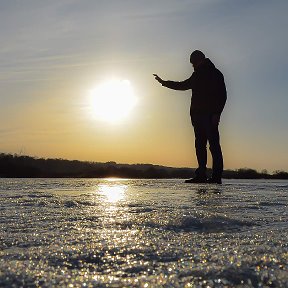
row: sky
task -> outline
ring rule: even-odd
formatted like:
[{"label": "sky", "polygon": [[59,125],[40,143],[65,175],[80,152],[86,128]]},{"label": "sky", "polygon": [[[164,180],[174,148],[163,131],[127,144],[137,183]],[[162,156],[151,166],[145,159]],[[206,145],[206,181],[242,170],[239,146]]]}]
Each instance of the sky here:
[{"label": "sky", "polygon": [[[190,77],[193,70],[189,60],[190,53],[196,49],[203,51],[224,75],[228,93],[228,99],[221,118],[220,130],[225,169],[235,169],[247,167],[259,170],[266,169],[270,172],[277,170],[288,170],[288,94],[288,38],[287,34],[288,20],[288,1],[283,0],[200,0],[50,0],[46,1],[32,0],[0,0],[0,145],[0,152],[47,158],[59,158],[101,162],[114,161],[121,163],[149,163],[177,167],[196,167],[194,137],[189,114],[191,91],[174,91],[163,87],[156,82],[152,74],[156,73],[166,80],[180,81]],[[101,96],[109,100],[102,112],[117,101],[117,109],[125,112],[116,119],[101,118],[95,107],[96,99]],[[115,101],[126,93],[128,88],[134,100]]]}]

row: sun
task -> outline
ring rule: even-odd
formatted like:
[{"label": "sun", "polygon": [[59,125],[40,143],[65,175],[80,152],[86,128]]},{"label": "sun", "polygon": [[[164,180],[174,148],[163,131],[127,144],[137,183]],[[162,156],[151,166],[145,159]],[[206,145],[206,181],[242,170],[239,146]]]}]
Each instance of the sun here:
[{"label": "sun", "polygon": [[131,84],[129,80],[110,80],[99,85],[94,89],[90,91],[91,104],[92,112],[93,116],[101,120],[112,123],[117,123],[126,118],[130,113],[136,105],[137,101],[134,91]]}]

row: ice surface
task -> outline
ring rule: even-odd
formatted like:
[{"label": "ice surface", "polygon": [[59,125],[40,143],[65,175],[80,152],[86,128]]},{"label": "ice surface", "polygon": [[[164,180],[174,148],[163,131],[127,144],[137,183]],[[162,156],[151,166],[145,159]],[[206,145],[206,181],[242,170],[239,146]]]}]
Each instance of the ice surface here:
[{"label": "ice surface", "polygon": [[288,195],[288,181],[242,180],[225,180],[223,185],[184,184],[182,180],[52,179],[0,179],[0,287],[181,287],[288,287],[287,259],[288,219],[287,203]]}]

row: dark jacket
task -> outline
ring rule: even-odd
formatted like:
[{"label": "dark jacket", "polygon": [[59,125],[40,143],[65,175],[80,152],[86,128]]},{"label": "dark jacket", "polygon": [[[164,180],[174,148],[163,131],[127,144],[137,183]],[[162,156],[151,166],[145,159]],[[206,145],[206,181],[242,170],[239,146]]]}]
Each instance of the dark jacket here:
[{"label": "dark jacket", "polygon": [[226,88],[223,75],[219,70],[215,68],[214,64],[207,58],[204,61],[193,73],[190,78],[180,82],[170,81],[163,81],[162,85],[168,88],[176,90],[185,90],[192,89],[192,95],[190,113],[204,113],[221,114],[224,108],[226,102],[227,96]]}]

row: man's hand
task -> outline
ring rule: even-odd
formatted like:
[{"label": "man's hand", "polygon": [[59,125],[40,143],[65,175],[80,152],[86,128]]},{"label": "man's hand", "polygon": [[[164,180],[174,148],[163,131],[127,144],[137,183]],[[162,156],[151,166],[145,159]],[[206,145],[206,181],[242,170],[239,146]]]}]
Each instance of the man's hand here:
[{"label": "man's hand", "polygon": [[156,80],[160,83],[162,84],[164,81],[164,80],[160,78],[157,74],[153,74],[154,78],[155,76],[155,80]]}]

